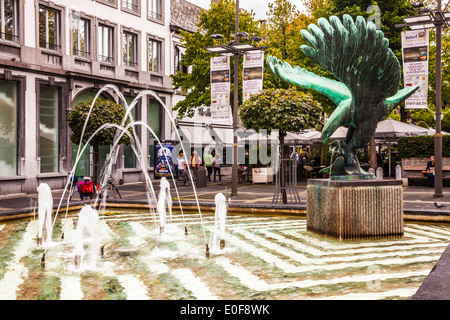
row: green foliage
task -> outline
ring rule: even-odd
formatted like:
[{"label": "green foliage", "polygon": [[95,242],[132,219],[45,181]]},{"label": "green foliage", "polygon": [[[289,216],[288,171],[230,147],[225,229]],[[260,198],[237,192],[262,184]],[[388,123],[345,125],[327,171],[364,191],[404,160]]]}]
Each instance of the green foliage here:
[{"label": "green foliage", "polygon": [[[418,136],[414,137],[399,138],[398,142],[398,150],[400,158],[428,158],[432,155],[434,155],[434,136]],[[443,157],[450,157],[450,136],[443,136],[442,145],[443,153]]]},{"label": "green foliage", "polygon": [[[183,45],[187,48],[183,57],[185,66],[192,66],[192,72],[187,74],[178,72],[172,76],[174,89],[180,89],[186,94],[186,98],[175,105],[173,109],[177,111],[177,121],[186,116],[192,117],[196,108],[202,106],[210,106],[211,102],[210,83],[210,61],[211,55],[206,52],[205,48],[217,45],[219,43],[210,36],[213,34],[221,34],[225,37],[221,42],[225,44],[235,39],[234,37],[235,29],[235,12],[236,8],[234,0],[221,0],[217,3],[212,3],[210,10],[202,11],[198,25],[198,31],[194,33],[185,32],[181,32],[182,40]],[[245,10],[240,7],[239,22],[239,30],[248,32],[251,35],[260,35],[259,22],[254,20],[254,13]],[[231,79],[234,79],[234,59],[231,59]],[[230,101],[233,101],[234,84],[232,82],[231,89],[231,97]],[[239,101],[242,101],[242,85],[240,84],[239,97]],[[239,79],[242,79],[242,68],[239,68]],[[240,57],[240,65],[242,65],[242,57]],[[245,39],[240,42],[246,41]]]},{"label": "green foliage", "polygon": [[[108,123],[120,125],[125,115],[125,109],[124,107],[109,100],[103,100],[98,98],[95,103],[87,124],[82,143],[86,143],[90,136],[99,128],[103,125]],[[83,102],[78,104],[67,114],[66,119],[69,126],[72,131],[71,140],[74,144],[79,144],[84,124],[90,109],[92,101],[88,102],[89,103]],[[113,144],[117,129],[113,128],[101,130],[91,141],[90,144],[98,146],[109,145]],[[119,142],[122,144],[130,145],[130,138],[125,134]],[[129,124],[128,118],[125,125]]]},{"label": "green foliage", "polygon": [[321,116],[322,110],[319,104],[312,99],[312,97],[301,92],[291,89],[266,89],[250,97],[241,108],[239,114],[245,128],[254,130],[267,129],[269,133],[274,129],[278,129],[280,133],[280,137],[284,137],[287,132],[300,132],[306,129],[313,129],[322,124]]}]

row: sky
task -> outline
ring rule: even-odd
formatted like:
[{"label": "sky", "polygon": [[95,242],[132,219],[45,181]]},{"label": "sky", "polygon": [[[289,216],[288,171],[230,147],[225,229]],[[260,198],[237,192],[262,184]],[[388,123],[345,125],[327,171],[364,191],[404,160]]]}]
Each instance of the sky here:
[{"label": "sky", "polygon": [[[268,3],[274,0],[239,0],[239,7],[248,10],[246,11],[251,11],[252,8],[254,12],[256,20],[263,19],[267,19],[266,14],[268,10]],[[205,9],[209,9],[210,7],[211,0],[186,0]],[[291,3],[296,6],[297,10],[304,11],[303,0],[291,0]]]}]

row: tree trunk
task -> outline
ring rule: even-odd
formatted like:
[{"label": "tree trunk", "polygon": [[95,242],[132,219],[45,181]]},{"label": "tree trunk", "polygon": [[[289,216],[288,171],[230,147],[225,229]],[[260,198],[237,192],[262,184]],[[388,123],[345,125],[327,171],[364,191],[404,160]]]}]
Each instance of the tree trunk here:
[{"label": "tree trunk", "polygon": [[95,182],[99,181],[98,173],[99,171],[99,146],[97,145],[93,145],[93,174],[92,178]]},{"label": "tree trunk", "polygon": [[369,148],[370,162],[370,166],[376,173],[377,167],[377,161],[376,150],[375,135],[373,135],[369,142]]}]

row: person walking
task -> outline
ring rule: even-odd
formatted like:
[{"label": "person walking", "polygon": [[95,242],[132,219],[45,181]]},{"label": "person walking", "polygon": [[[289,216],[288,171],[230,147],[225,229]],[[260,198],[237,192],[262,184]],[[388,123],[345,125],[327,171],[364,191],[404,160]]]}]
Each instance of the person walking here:
[{"label": "person walking", "polygon": [[186,161],[184,157],[184,155],[182,151],[180,151],[179,156],[177,159],[178,163],[178,179],[181,177],[183,181],[184,186],[187,186],[187,166]]},{"label": "person walking", "polygon": [[222,158],[220,153],[216,152],[215,156],[212,161],[212,163],[214,171],[214,182],[216,182],[216,174],[218,174],[219,180],[220,183],[221,179],[221,170]]},{"label": "person walking", "polygon": [[212,166],[213,156],[212,156],[210,151],[208,149],[207,155],[205,157],[205,164],[207,171],[208,182],[209,181],[211,181],[211,177],[213,169]]}]

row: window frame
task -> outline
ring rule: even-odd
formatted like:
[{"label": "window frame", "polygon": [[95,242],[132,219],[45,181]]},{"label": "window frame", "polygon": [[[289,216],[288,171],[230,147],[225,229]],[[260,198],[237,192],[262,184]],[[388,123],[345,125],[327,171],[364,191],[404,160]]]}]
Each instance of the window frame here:
[{"label": "window frame", "polygon": [[95,0],[95,1],[100,3],[117,9],[118,7],[118,2],[120,1],[116,0],[110,0],[112,1],[104,0]]},{"label": "window frame", "polygon": [[49,77],[48,80],[39,78],[35,79],[36,101],[37,110],[36,119],[36,154],[40,159],[40,96],[41,86],[45,86],[58,88],[59,93],[58,102],[58,151],[58,172],[41,172],[41,163],[39,166],[39,171],[38,176],[45,175],[54,175],[63,172],[64,166],[68,164],[61,161],[67,159],[68,146],[67,139],[68,134],[67,131],[68,127],[64,119],[67,107],[67,99],[63,98],[68,96],[68,90],[67,83],[63,81],[57,83],[53,77]]},{"label": "window frame", "polygon": [[[71,20],[70,36],[70,40],[72,47],[71,53],[76,59],[80,59],[93,60],[93,45],[92,47],[93,39],[93,19],[81,12],[72,11]],[[87,30],[85,30],[85,37],[87,37],[87,42],[85,39],[85,46],[87,47],[86,51],[76,50],[79,52],[83,52],[87,54],[87,56],[83,56],[81,55],[75,54],[74,40],[73,35],[74,30],[73,27],[73,22],[74,18],[80,21],[83,20],[87,26]]]},{"label": "window frame", "polygon": [[[115,49],[115,34],[116,26],[110,24],[106,22],[99,21],[97,24],[96,43],[97,43],[96,48],[97,49],[96,56],[96,60],[100,62],[102,64],[115,65],[116,54]],[[108,56],[100,55],[100,28],[107,28],[111,30],[108,41],[110,48],[109,53],[113,56]],[[101,59],[100,60],[100,56],[105,57],[111,60],[112,61],[105,61]],[[102,49],[102,54],[103,52],[103,47]]]},{"label": "window frame", "polygon": [[[61,18],[64,14],[63,10],[53,5],[45,4],[40,2],[37,7],[37,42],[36,47],[42,50],[48,51],[56,53],[62,54],[63,50],[63,44],[64,42],[62,38],[64,34],[62,19]],[[52,44],[47,41],[49,41],[48,16],[48,11],[54,11],[56,15],[56,44]],[[41,11],[44,8],[46,17],[45,18],[46,22],[45,29],[45,47],[41,47],[40,34],[40,23],[39,19]],[[53,45],[57,49],[51,49],[49,45]]]},{"label": "window frame", "polygon": [[13,40],[6,39],[7,34],[3,31],[5,31],[5,21],[4,23],[5,18],[4,3],[5,0],[0,0],[0,22],[1,26],[0,33],[0,41],[3,41],[16,44],[20,44],[20,16],[19,11],[21,10],[20,5],[18,0],[13,0],[14,5],[13,22],[13,34],[11,35],[7,35],[13,38]]},{"label": "window frame", "polygon": [[[147,0],[147,19],[154,22],[165,25],[164,24],[165,22],[165,1],[167,0]],[[154,1],[158,1],[160,6],[160,13],[151,11],[150,12],[151,4]],[[152,15],[154,12],[155,14],[160,16],[159,18]]]},{"label": "window frame", "polygon": [[[128,28],[122,27],[122,49],[121,53],[122,61],[122,66],[126,68],[134,70],[138,70],[139,68],[139,57],[140,59],[139,50],[139,45],[140,41],[139,33],[135,32]],[[134,61],[125,60],[124,57],[125,36],[126,34],[131,36],[133,37],[134,49],[133,48]],[[131,62],[132,64],[131,66],[125,62]]]},{"label": "window frame", "polygon": [[[141,0],[122,0],[121,3],[121,10],[128,13],[141,17]],[[125,6],[126,2],[128,4],[130,4],[130,2],[134,2],[130,5],[134,8],[129,8]]]},{"label": "window frame", "polygon": [[[25,76],[13,76],[10,71],[0,75],[0,80],[5,81],[15,82],[17,87],[16,96],[16,119],[17,123],[16,132],[16,174],[12,177],[20,177],[24,175],[25,145],[25,104],[26,78]],[[0,180],[7,179],[12,176],[0,176]]]},{"label": "window frame", "polygon": [[[163,49],[164,43],[163,39],[160,38],[155,36],[149,35],[147,37],[147,56],[146,67],[146,71],[152,74],[158,75],[162,75],[164,72],[164,61],[163,56],[164,58]],[[159,48],[158,67],[159,67],[158,71],[153,70],[150,70],[150,64],[149,66],[150,58],[150,54],[151,52],[150,47],[150,43],[154,43],[152,42],[159,44]]]}]

